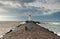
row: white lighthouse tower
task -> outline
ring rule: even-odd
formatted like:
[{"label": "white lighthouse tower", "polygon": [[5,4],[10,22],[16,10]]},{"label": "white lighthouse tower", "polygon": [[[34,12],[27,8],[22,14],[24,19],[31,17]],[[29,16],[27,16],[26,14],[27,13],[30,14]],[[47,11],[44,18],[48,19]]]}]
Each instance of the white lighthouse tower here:
[{"label": "white lighthouse tower", "polygon": [[28,15],[28,20],[31,21],[31,14]]}]

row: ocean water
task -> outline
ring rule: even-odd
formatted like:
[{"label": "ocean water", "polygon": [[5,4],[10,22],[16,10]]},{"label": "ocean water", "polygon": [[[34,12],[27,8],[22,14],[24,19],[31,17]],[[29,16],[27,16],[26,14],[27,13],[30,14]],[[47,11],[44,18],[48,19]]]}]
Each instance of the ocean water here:
[{"label": "ocean water", "polygon": [[45,22],[45,24],[40,24],[41,26],[46,28],[50,30],[51,31],[52,31],[58,35],[60,36],[60,22]]},{"label": "ocean water", "polygon": [[[5,33],[9,31],[10,29],[14,28],[18,25],[22,23],[18,22],[0,22],[0,37],[4,37],[2,36],[6,34]],[[60,22],[41,22],[41,24],[39,24],[39,25],[48,29],[51,31],[52,31],[58,35],[60,36]],[[23,25],[25,22],[22,22]]]}]

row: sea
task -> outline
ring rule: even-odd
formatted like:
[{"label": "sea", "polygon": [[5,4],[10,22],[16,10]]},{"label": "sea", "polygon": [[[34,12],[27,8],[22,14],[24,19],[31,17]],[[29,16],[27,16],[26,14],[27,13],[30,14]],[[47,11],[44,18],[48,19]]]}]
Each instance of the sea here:
[{"label": "sea", "polygon": [[50,30],[51,31],[52,31],[59,36],[60,36],[60,22],[43,22],[39,25],[46,28]]},{"label": "sea", "polygon": [[[51,21],[41,21],[39,25],[50,30],[51,31],[52,31],[59,36],[60,36],[60,22],[58,21],[53,21],[55,22]],[[0,22],[0,37],[4,37],[2,36],[11,29],[18,25],[19,25],[20,22]],[[24,22],[21,23],[24,24]]]}]

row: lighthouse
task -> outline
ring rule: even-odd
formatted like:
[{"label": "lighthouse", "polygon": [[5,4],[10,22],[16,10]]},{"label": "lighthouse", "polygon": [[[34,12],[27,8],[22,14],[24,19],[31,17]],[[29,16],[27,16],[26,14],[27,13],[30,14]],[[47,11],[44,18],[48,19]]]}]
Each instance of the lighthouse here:
[{"label": "lighthouse", "polygon": [[28,15],[28,20],[31,21],[31,14]]}]

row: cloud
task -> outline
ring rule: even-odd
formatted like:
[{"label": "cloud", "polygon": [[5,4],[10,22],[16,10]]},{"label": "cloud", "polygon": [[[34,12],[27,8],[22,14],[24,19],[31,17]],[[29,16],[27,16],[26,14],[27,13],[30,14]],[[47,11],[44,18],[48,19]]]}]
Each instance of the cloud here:
[{"label": "cloud", "polygon": [[4,18],[0,18],[0,21],[21,21],[23,19],[19,19],[12,17],[2,17]]},{"label": "cloud", "polygon": [[1,12],[5,11],[3,12],[7,11],[5,10],[1,8],[0,7],[0,12]]},{"label": "cloud", "polygon": [[[47,1],[46,2],[38,1],[39,2],[35,1],[37,2],[27,3],[24,5],[29,6],[40,7],[44,7],[50,9],[60,9],[60,4],[59,6],[60,3],[55,3],[57,4],[53,3],[55,4],[51,4],[51,2]],[[48,3],[47,4],[47,2],[48,2]]]},{"label": "cloud", "polygon": [[25,3],[34,2],[36,0],[0,0],[3,1],[13,1],[20,2],[23,3],[21,2]]},{"label": "cloud", "polygon": [[8,13],[8,11],[2,8],[0,8],[0,14]]},{"label": "cloud", "polygon": [[55,4],[60,3],[60,0],[45,0],[48,2],[46,3]]},{"label": "cloud", "polygon": [[[29,6],[39,7],[43,7],[51,9],[60,9],[60,4],[59,6],[60,2],[59,0],[1,0],[0,3],[2,3],[6,5],[9,5],[13,7],[15,6],[16,7],[20,6],[18,7],[26,6],[26,5]],[[24,4],[25,4],[25,5],[24,5]]]},{"label": "cloud", "polygon": [[[8,5],[14,7],[19,7],[17,6],[22,7],[30,6],[39,7],[43,7],[51,9],[60,9],[60,4],[59,6],[60,2],[59,0],[1,0],[0,3],[2,3],[6,5]],[[25,4],[25,5],[24,6],[24,4]]]},{"label": "cloud", "polygon": [[34,2],[36,0],[0,0],[6,2],[6,1],[11,2],[15,2],[21,4],[23,7],[25,2],[26,3]]},{"label": "cloud", "polygon": [[15,2],[7,1],[0,1],[0,6],[11,8],[16,8],[21,7],[21,4]]},{"label": "cloud", "polygon": [[[51,14],[54,14],[54,12],[57,12],[60,11],[60,5],[59,5],[60,3],[58,3],[59,0],[58,1],[56,0],[54,1],[54,0],[46,0],[46,1],[45,0],[0,0],[0,8],[3,8],[1,9],[2,11],[0,11],[1,13],[0,13],[1,15],[7,15],[7,16],[27,16],[29,13],[32,14],[33,16],[41,16],[41,15],[51,15]],[[54,3],[53,3],[54,2]],[[54,5],[53,5],[54,4]],[[3,10],[2,9],[3,9]],[[5,10],[5,11],[4,11]],[[2,14],[3,13],[3,14]],[[8,13],[8,14],[7,14]]]},{"label": "cloud", "polygon": [[[39,7],[29,7],[27,8],[26,6],[25,8],[19,8],[19,9],[17,9],[15,8],[14,10],[13,8],[6,8],[6,9],[3,9],[3,11],[0,13],[1,15],[6,15],[6,16],[28,16],[28,14],[31,14],[32,16],[50,15],[50,14],[53,14],[52,12],[57,12],[49,9],[47,9],[42,7],[40,8]],[[4,10],[5,10],[5,11]],[[3,12],[4,11],[4,12]],[[7,11],[8,11],[8,12]]]}]

